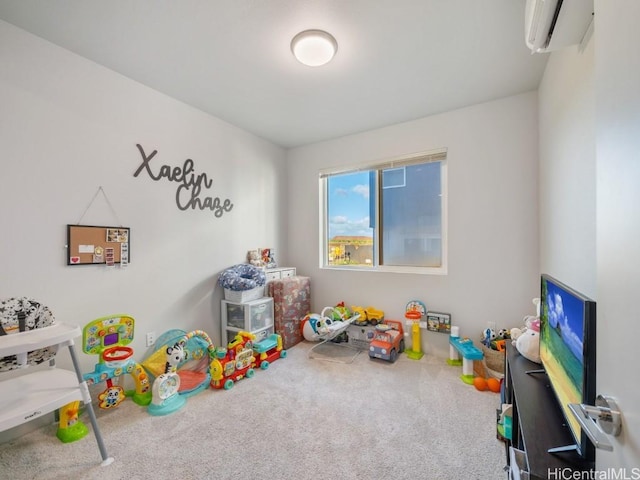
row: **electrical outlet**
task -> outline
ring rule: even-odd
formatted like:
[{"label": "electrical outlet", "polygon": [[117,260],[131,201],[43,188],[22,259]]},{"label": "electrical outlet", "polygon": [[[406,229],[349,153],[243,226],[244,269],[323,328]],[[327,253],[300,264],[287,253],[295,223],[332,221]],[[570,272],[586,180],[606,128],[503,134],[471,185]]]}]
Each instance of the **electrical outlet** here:
[{"label": "electrical outlet", "polygon": [[156,340],[156,336],[155,332],[148,332],[146,335],[146,346],[149,347],[153,346],[154,345]]}]

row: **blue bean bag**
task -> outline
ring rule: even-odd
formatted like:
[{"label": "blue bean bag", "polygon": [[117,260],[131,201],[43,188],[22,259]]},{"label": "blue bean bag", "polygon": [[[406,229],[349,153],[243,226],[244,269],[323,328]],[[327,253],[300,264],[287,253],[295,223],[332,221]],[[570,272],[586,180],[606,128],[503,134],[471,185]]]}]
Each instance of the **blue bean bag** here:
[{"label": "blue bean bag", "polygon": [[265,285],[266,281],[266,276],[264,271],[260,268],[250,264],[244,263],[246,264],[238,264],[228,268],[223,271],[218,280],[218,282],[223,288],[232,290],[233,291],[245,291]]}]

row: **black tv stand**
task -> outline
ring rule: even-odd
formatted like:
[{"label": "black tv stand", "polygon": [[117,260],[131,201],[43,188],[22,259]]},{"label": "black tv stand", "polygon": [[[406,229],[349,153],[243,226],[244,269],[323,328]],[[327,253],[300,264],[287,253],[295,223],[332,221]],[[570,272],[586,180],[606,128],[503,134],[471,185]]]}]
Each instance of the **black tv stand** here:
[{"label": "black tv stand", "polygon": [[[529,478],[541,480],[549,478],[554,472],[589,471],[595,468],[594,462],[586,460],[579,455],[569,428],[554,395],[546,375],[531,375],[531,373],[541,373],[540,365],[530,361],[520,355],[512,345],[508,343],[507,347],[505,367],[505,402],[513,405],[512,439],[505,442],[505,452],[509,470],[528,472]],[[558,448],[562,450],[549,452]]]},{"label": "black tv stand", "polygon": [[544,369],[537,369],[533,370],[528,370],[524,372],[529,375],[536,374],[544,374],[546,373]]}]

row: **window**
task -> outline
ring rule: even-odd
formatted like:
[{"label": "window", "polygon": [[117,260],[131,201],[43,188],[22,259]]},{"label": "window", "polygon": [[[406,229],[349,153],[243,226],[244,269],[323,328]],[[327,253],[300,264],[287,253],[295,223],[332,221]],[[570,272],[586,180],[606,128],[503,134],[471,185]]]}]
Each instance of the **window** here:
[{"label": "window", "polygon": [[320,172],[321,216],[321,267],[421,273],[446,273],[446,149],[435,152],[417,154],[364,166],[328,170]]}]

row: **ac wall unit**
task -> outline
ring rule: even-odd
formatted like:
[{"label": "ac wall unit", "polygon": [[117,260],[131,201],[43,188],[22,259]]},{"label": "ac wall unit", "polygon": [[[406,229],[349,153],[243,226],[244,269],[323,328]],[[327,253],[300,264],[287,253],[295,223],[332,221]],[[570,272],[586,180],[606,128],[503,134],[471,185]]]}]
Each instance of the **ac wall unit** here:
[{"label": "ac wall unit", "polygon": [[532,53],[544,53],[580,43],[589,29],[593,19],[594,5],[594,0],[526,0],[525,19],[525,40]]}]

